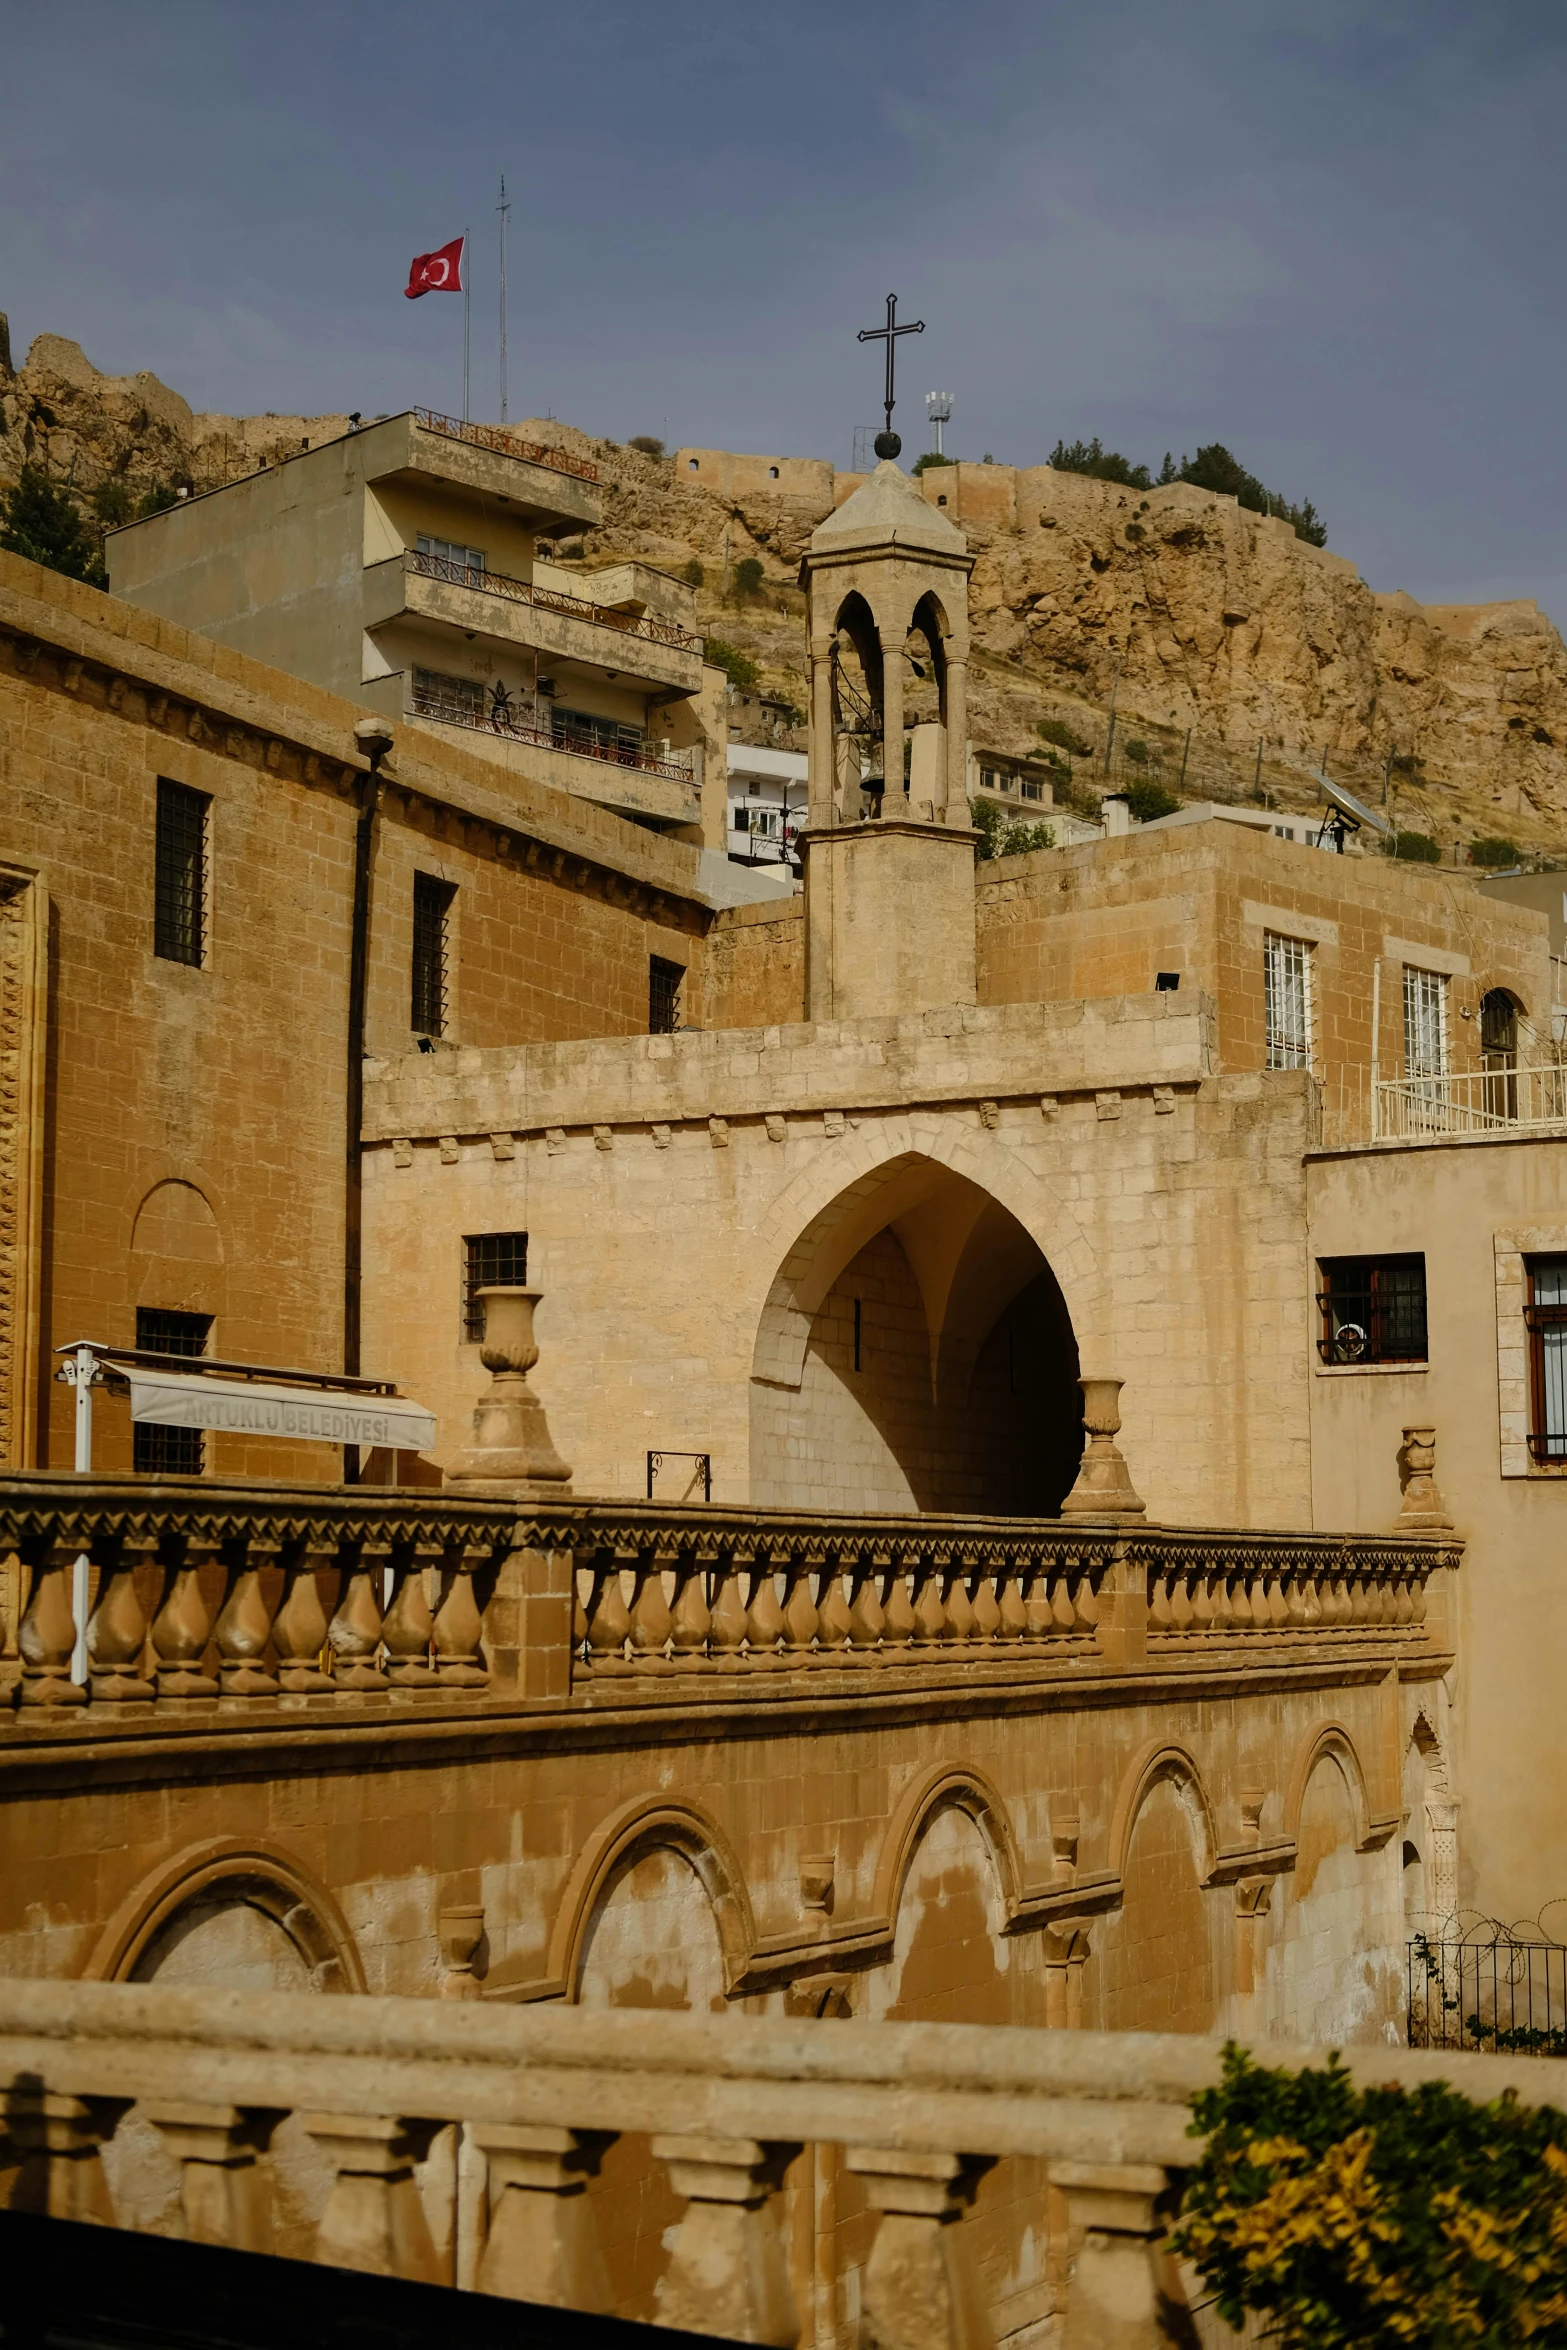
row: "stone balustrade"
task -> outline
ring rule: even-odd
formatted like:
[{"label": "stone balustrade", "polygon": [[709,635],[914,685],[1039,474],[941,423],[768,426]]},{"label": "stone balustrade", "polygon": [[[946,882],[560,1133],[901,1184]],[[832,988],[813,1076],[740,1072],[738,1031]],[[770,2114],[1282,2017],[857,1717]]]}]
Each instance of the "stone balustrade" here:
[{"label": "stone balustrade", "polygon": [[[1161,2247],[1196,2145],[1187,2134],[1190,2096],[1219,2079],[1221,2043],[1198,2037],[932,2024],[859,2024],[550,2006],[502,2011],[418,2000],[11,1979],[0,1983],[0,2202],[13,2209],[116,2225],[115,2191],[155,2135],[181,2178],[177,2232],[246,2251],[271,2249],[272,2143],[290,2118],[313,2146],[321,2189],[313,2257],[340,2268],[448,2285],[464,2269],[482,2293],[603,2311],[617,2292],[584,2191],[620,2134],[645,2136],[682,2208],[656,2298],[662,2321],[749,2342],[793,2344],[802,2334],[778,2187],[801,2147],[834,2148],[879,2217],[860,2280],[861,2339],[933,2350],[983,2350],[992,2332],[962,2220],[981,2175],[1007,2157],[1034,2158],[1061,2199],[1053,2220],[1040,2193],[1039,2232],[1058,2233],[1066,2346],[1155,2350],[1180,2280]],[[1513,2089],[1525,2103],[1567,2105],[1567,2073],[1532,2059],[1381,2049],[1349,2050],[1345,2062],[1360,2080],[1414,2085],[1439,2078],[1482,2102]],[[1268,2043],[1258,2051],[1268,2064],[1322,2063],[1325,2051]]]},{"label": "stone balustrade", "polygon": [[[149,1481],[46,1473],[0,1479],[0,1554],[15,1553],[24,1568],[15,1723],[75,1707],[170,1717],[201,1704],[273,1712],[389,1700],[485,1705],[524,1690],[555,1697],[640,1675],[859,1675],[873,1667],[1071,1677],[1209,1660],[1232,1650],[1281,1662],[1364,1645],[1389,1656],[1445,1644],[1445,1611],[1427,1596],[1462,1554],[1450,1531],[1376,1537],[1194,1532],[1080,1516],[1059,1521],[831,1516],[729,1507],[505,1498],[500,1494]],[[71,1678],[79,1560],[89,1562],[88,1679]]]}]

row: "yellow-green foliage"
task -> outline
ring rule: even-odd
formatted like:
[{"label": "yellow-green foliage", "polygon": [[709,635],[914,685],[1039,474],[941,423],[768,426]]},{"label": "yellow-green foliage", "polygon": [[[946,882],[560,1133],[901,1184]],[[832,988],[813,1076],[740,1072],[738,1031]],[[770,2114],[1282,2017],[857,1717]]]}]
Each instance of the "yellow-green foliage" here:
[{"label": "yellow-green foliage", "polygon": [[1194,2099],[1194,2131],[1209,2134],[1203,2161],[1190,2177],[1174,2242],[1203,2275],[1227,2321],[1238,2327],[1247,2308],[1267,2313],[1269,2339],[1294,2350],[1454,2350],[1459,2345],[1567,2345],[1567,2113],[1520,2106],[1513,2094],[1481,2107],[1437,2082],[1408,2093],[1388,2086],[1359,2092],[1334,2056],[1324,2071],[1269,2072],[1233,2047],[1226,2051],[1224,2086]]}]

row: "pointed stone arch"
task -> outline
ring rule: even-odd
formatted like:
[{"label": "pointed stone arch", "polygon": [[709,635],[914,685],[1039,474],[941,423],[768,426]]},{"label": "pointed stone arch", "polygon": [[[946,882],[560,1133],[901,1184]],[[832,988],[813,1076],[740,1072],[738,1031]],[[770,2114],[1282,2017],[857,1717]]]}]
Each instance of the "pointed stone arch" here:
[{"label": "pointed stone arch", "polygon": [[1344,1779],[1354,1814],[1356,1849],[1362,1852],[1386,1841],[1387,1829],[1373,1826],[1365,1772],[1351,1733],[1342,1721],[1323,1722],[1309,1735],[1298,1750],[1285,1793],[1283,1830],[1289,1844],[1298,1844],[1302,1809],[1311,1777],[1323,1758],[1331,1758],[1337,1765]]},{"label": "pointed stone arch", "polygon": [[1195,1757],[1183,1743],[1168,1739],[1154,1739],[1137,1751],[1123,1776],[1113,1809],[1109,1835],[1109,1868],[1115,1877],[1124,1881],[1132,1838],[1140,1811],[1156,1785],[1166,1781],[1174,1781],[1183,1792],[1199,1826],[1203,1844],[1201,1878],[1206,1884],[1216,1867],[1220,1846],[1214,1809]]},{"label": "pointed stone arch", "polygon": [[727,1992],[732,1996],[742,1985],[756,1941],[754,1916],[740,1863],[731,1843],[715,1819],[698,1804],[653,1797],[633,1798],[610,1814],[588,1838],[571,1871],[557,1907],[543,1981],[529,1986],[530,1996],[577,2000],[590,1928],[599,1904],[618,1874],[635,1858],[661,1848],[677,1852],[688,1862],[708,1900],[718,1937]]},{"label": "pointed stone arch", "polygon": [[971,1766],[948,1761],[928,1767],[904,1789],[889,1820],[878,1862],[873,1903],[876,1914],[895,1929],[902,1894],[918,1845],[938,1811],[959,1808],[973,1821],[987,1846],[1010,1926],[1023,1907],[1024,1875],[1017,1839],[1004,1799],[986,1774]]}]

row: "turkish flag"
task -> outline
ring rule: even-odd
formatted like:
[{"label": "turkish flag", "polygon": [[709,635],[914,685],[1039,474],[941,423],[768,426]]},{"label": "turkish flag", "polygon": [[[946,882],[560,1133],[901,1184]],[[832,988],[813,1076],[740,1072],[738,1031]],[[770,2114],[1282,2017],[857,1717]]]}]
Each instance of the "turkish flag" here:
[{"label": "turkish flag", "polygon": [[465,238],[460,236],[433,252],[415,257],[411,264],[409,281],[405,291],[406,298],[415,299],[430,291],[463,292],[462,272]]}]

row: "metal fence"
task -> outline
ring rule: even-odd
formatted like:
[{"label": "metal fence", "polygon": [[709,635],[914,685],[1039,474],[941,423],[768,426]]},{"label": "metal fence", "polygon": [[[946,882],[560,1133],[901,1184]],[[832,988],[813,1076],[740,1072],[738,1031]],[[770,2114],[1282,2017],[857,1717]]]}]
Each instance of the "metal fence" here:
[{"label": "metal fence", "polygon": [[1567,2057],[1567,1946],[1542,1940],[1518,1940],[1501,1931],[1492,1937],[1447,1941],[1416,1934],[1407,1946],[1408,2042],[1413,2047]]}]

